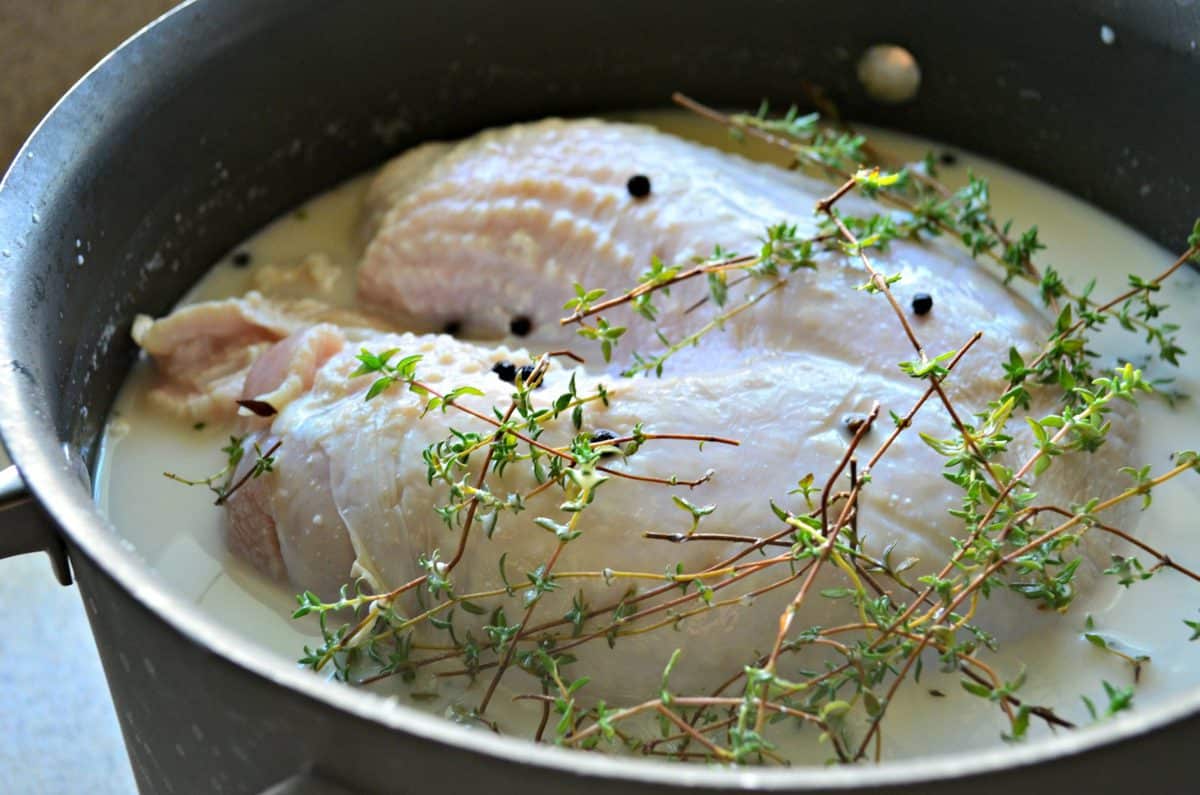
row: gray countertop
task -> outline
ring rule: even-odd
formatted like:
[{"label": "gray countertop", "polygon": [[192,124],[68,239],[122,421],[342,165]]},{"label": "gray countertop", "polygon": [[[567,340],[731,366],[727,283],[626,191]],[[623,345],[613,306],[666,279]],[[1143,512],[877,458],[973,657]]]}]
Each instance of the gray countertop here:
[{"label": "gray countertop", "polygon": [[[0,613],[9,618],[0,643],[0,792],[29,794],[86,792],[98,795],[135,792],[134,781],[92,637],[77,589],[58,586],[45,555],[30,555],[0,561]],[[102,56],[143,25],[175,4],[175,0],[5,0],[0,6],[0,146],[0,166],[8,163],[25,137],[55,101]]]},{"label": "gray countertop", "polygon": [[0,638],[0,692],[3,696],[0,720],[0,792],[29,794],[86,792],[98,795],[135,792],[134,781],[78,589],[61,587],[53,577],[48,559],[39,553],[0,561],[0,612],[8,616],[8,626]]}]

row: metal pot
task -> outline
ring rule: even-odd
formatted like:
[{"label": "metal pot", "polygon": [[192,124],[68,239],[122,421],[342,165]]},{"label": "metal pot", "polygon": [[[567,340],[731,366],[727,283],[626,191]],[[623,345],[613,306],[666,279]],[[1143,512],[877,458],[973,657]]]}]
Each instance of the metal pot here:
[{"label": "metal pot", "polygon": [[[265,658],[174,593],[126,547],[93,502],[87,472],[105,415],[136,352],[127,335],[134,312],[163,313],[229,247],[297,202],[419,140],[460,135],[517,119],[663,105],[672,90],[682,89],[715,104],[752,105],[762,96],[792,100],[806,80],[829,89],[848,116],[954,142],[1040,175],[1116,214],[1169,247],[1183,240],[1200,204],[1200,148],[1187,138],[1200,128],[1200,4],[1190,0],[1002,3],[884,2],[613,0],[580,6],[546,0],[328,3],[321,0],[195,0],[150,26],[94,69],[49,115],[17,158],[0,192],[0,430],[33,500],[12,468],[1,477],[0,555],[46,548],[66,584],[68,555],[91,621],[142,791],[258,791],[286,781],[278,791],[368,790],[515,793],[727,792],[736,790],[979,793],[1086,785],[1095,793],[1150,786],[1182,792],[1186,762],[1200,735],[1200,690],[1105,726],[1032,745],[847,769],[724,770],[570,753],[467,730]],[[856,55],[878,41],[904,44],[920,61],[924,79],[917,101],[891,108],[870,103],[853,77]],[[1102,24],[1117,35],[1103,43]]]}]

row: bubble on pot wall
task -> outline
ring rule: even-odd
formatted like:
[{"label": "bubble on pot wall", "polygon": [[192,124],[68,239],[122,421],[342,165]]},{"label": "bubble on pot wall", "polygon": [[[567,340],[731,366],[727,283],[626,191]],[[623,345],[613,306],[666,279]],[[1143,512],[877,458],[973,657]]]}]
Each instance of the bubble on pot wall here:
[{"label": "bubble on pot wall", "polygon": [[912,100],[917,95],[921,79],[921,71],[916,59],[910,51],[898,45],[890,44],[878,44],[867,49],[859,60],[857,70],[858,79],[869,96],[884,104],[898,104]]}]

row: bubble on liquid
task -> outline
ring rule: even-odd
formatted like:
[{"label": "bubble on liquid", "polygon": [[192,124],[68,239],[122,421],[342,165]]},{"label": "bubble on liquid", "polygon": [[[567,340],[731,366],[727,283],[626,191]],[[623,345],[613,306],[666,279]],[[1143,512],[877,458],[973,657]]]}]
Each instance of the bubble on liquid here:
[{"label": "bubble on liquid", "polygon": [[879,102],[887,104],[900,104],[914,99],[918,92],[921,80],[921,71],[916,59],[910,51],[903,47],[893,44],[877,44],[867,49],[860,58],[857,69],[858,79],[869,96]]},{"label": "bubble on liquid", "polygon": [[1111,46],[1116,40],[1116,35],[1114,30],[1108,25],[1102,25],[1100,29],[1100,38],[1103,44]]}]

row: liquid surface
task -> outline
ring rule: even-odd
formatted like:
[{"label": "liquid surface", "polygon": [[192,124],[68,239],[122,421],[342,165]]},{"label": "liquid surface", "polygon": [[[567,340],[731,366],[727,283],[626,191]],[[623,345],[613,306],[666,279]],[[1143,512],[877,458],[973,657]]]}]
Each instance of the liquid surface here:
[{"label": "liquid surface", "polygon": [[[166,583],[267,653],[292,662],[317,636],[312,625],[289,619],[294,597],[229,555],[221,538],[221,514],[207,489],[188,489],[161,476],[166,470],[194,475],[219,470],[227,432],[217,427],[194,427],[148,409],[144,395],[151,373],[147,364],[137,366],[115,406],[103,444],[97,480],[96,498],[125,538]],[[1005,643],[986,660],[1009,679],[1024,665],[1030,673],[1022,698],[1053,707],[1066,718],[1087,723],[1080,694],[1102,703],[1101,679],[1123,686],[1133,681],[1129,664],[1090,645],[1081,635],[1089,613],[1098,629],[1152,656],[1141,672],[1135,703],[1141,708],[1200,683],[1200,644],[1189,644],[1182,620],[1195,618],[1200,586],[1170,571],[1124,593],[1108,586],[1076,603],[1066,617],[1032,615],[1038,628],[1020,641]],[[1122,290],[1131,271],[1149,279],[1175,258],[1115,220],[1065,194],[989,161],[938,145],[893,134],[869,131],[872,144],[898,162],[918,159],[927,151],[953,154],[955,163],[941,166],[947,183],[964,182],[968,168],[989,178],[996,216],[1015,219],[1018,229],[1035,222],[1048,249],[1038,261],[1051,264],[1075,285],[1097,278],[1096,297],[1105,298]],[[185,303],[235,295],[254,288],[274,297],[308,295],[341,305],[353,305],[355,265],[361,255],[360,214],[370,175],[361,176],[305,204],[237,248],[188,294]],[[885,759],[954,751],[997,743],[1006,727],[1000,713],[963,694],[955,676],[938,675],[930,665],[918,684],[904,687],[891,709]],[[1200,567],[1200,549],[1188,520],[1200,511],[1200,493],[1186,476],[1159,489],[1140,525],[1140,536],[1191,568]],[[1159,398],[1143,402],[1142,431],[1134,464],[1166,468],[1171,451],[1195,447],[1200,412],[1194,399],[1172,408]],[[712,124],[673,112],[625,116],[683,136],[778,163],[779,155],[763,146],[733,144]],[[1132,335],[1109,330],[1092,346],[1110,361],[1120,357],[1142,364],[1141,349]],[[1175,377],[1172,389],[1194,395],[1200,382],[1200,361],[1187,357],[1179,370],[1149,367],[1148,377]],[[1190,270],[1173,277],[1166,291],[1169,303],[1185,308],[1196,300],[1200,279]],[[441,682],[435,699],[419,698],[424,707],[443,711],[458,698],[469,704],[478,696]],[[827,755],[811,734],[798,733],[793,760],[820,762]],[[1200,319],[1177,312],[1182,347],[1194,351],[1200,338]],[[537,712],[525,705],[497,715],[514,734],[536,720]],[[382,691],[412,700],[408,687],[389,685]],[[428,694],[434,684],[418,682],[415,692]]]}]

